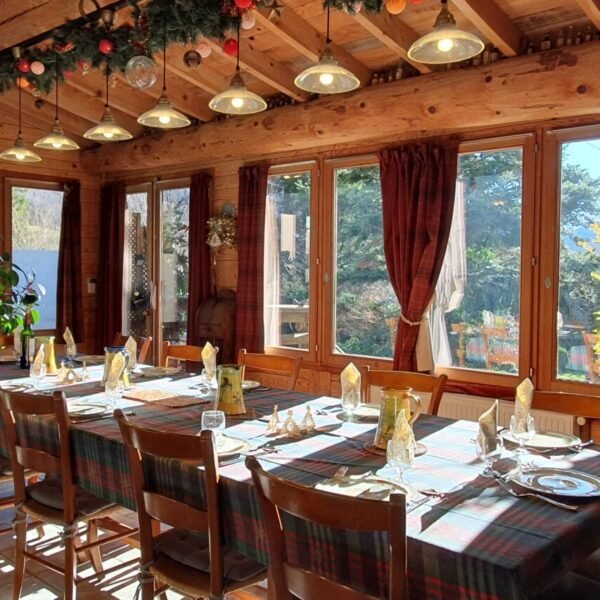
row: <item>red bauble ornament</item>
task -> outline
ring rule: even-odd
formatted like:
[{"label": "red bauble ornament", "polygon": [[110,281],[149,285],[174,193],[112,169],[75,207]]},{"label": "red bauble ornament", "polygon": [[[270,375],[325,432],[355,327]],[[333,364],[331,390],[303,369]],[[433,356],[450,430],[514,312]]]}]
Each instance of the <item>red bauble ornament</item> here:
[{"label": "red bauble ornament", "polygon": [[253,3],[253,0],[234,0],[235,5],[240,9],[243,10],[247,9],[251,7]]},{"label": "red bauble ornament", "polygon": [[70,79],[71,78],[74,76],[74,71],[66,70],[62,72],[64,73],[63,74],[64,78]]},{"label": "red bauble ornament", "polygon": [[20,58],[17,62],[17,66],[18,70],[22,73],[29,73],[31,69],[31,65],[28,59],[24,58]]},{"label": "red bauble ornament", "polygon": [[232,38],[228,38],[224,43],[223,45],[223,49],[225,53],[231,56],[237,56],[238,46],[238,44],[236,40]]},{"label": "red bauble ornament", "polygon": [[112,53],[114,50],[114,44],[111,40],[104,38],[99,41],[98,46],[99,50],[101,53],[106,55]]}]

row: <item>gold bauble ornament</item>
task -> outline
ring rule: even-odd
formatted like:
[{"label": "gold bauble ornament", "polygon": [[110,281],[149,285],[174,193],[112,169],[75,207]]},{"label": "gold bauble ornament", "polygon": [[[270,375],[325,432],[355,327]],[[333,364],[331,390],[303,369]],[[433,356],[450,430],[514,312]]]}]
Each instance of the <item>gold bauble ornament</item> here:
[{"label": "gold bauble ornament", "polygon": [[385,0],[385,5],[388,12],[393,15],[397,15],[403,12],[407,4],[407,0]]}]

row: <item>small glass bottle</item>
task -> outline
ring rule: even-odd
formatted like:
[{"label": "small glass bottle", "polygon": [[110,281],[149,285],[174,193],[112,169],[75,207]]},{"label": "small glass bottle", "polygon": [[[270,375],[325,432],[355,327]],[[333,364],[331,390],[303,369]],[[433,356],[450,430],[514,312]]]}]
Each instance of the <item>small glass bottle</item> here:
[{"label": "small glass bottle", "polygon": [[32,328],[33,320],[30,309],[26,308],[23,324],[23,329],[21,333],[21,346],[22,350],[19,365],[21,369],[30,369],[30,361],[31,355],[34,345],[35,334]]},{"label": "small glass bottle", "polygon": [[532,42],[529,42],[528,46],[527,47],[527,54],[532,54],[535,52],[535,48]]},{"label": "small glass bottle", "polygon": [[568,46],[572,45],[574,41],[573,31],[573,27],[571,24],[568,28],[566,40],[566,46]]},{"label": "small glass bottle", "polygon": [[579,31],[578,31],[575,38],[575,45],[578,45],[582,43],[583,37],[581,32]]},{"label": "small glass bottle", "polygon": [[587,43],[588,42],[592,41],[593,37],[592,25],[588,25],[584,36],[583,41]]},{"label": "small glass bottle", "polygon": [[540,50],[542,51],[546,51],[551,49],[552,47],[552,42],[550,38],[550,37],[549,33],[545,34],[544,38],[540,45]]},{"label": "small glass bottle", "polygon": [[556,48],[560,48],[564,46],[565,44],[565,37],[564,30],[560,29],[557,36],[556,43]]},{"label": "small glass bottle", "polygon": [[396,69],[395,74],[395,80],[401,80],[404,76],[402,63],[400,63]]}]

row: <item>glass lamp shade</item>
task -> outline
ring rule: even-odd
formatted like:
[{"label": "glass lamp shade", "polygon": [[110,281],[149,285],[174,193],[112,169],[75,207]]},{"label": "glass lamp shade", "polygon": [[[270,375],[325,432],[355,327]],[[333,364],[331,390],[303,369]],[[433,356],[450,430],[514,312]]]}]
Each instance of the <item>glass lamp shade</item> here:
[{"label": "glass lamp shade", "polygon": [[42,159],[38,154],[26,147],[21,134],[19,134],[13,146],[0,153],[0,159],[8,161],[23,163],[27,163],[40,162]]},{"label": "glass lamp shade", "polygon": [[35,148],[64,151],[69,150],[75,150],[79,149],[79,145],[74,141],[65,135],[64,131],[59,122],[57,118],[50,133],[34,143]]},{"label": "glass lamp shade", "polygon": [[318,63],[302,71],[295,79],[295,84],[298,88],[312,93],[325,94],[332,94],[348,92],[357,88],[360,86],[360,81],[352,72],[341,66],[335,58],[328,46],[323,53]]},{"label": "glass lamp shade", "polygon": [[209,103],[209,107],[216,112],[233,115],[244,115],[257,113],[266,110],[267,104],[263,98],[247,89],[239,72],[236,72],[232,80],[229,88],[213,97]]},{"label": "glass lamp shade", "polygon": [[429,64],[446,64],[463,61],[473,57],[482,52],[484,48],[484,44],[480,38],[471,33],[457,28],[453,15],[448,11],[446,2],[442,2],[442,9],[437,18],[432,32],[416,40],[408,50],[408,57],[414,61]]},{"label": "glass lamp shade", "polygon": [[139,124],[149,127],[167,129],[184,127],[190,125],[191,121],[183,114],[173,108],[165,92],[163,92],[156,106],[139,116],[137,120]]},{"label": "glass lamp shade", "polygon": [[117,124],[108,106],[107,105],[103,116],[99,124],[93,127],[84,133],[84,138],[102,142],[108,142],[128,140],[132,138],[132,134]]}]

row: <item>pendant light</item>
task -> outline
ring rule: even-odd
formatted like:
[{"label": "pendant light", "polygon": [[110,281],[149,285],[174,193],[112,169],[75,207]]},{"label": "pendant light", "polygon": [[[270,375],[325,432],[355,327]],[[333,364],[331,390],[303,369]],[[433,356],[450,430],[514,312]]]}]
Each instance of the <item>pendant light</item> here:
[{"label": "pendant light", "polygon": [[330,28],[330,5],[328,2],[327,7],[326,46],[317,64],[310,67],[301,72],[295,79],[295,84],[298,88],[312,93],[325,94],[332,94],[348,92],[359,87],[360,83],[359,79],[350,71],[339,64],[331,49]]},{"label": "pendant light", "polygon": [[180,128],[190,125],[191,121],[182,113],[176,110],[172,105],[167,95],[166,78],[166,67],[167,63],[166,50],[166,19],[163,24],[163,85],[161,97],[155,107],[147,111],[138,117],[137,122],[144,126],[163,129]]},{"label": "pendant light", "polygon": [[414,61],[429,64],[445,64],[463,61],[473,57],[482,52],[485,45],[479,37],[471,33],[457,28],[455,19],[448,9],[448,0],[441,0],[441,10],[437,18],[432,32],[416,40],[408,50],[408,57]]},{"label": "pendant light", "polygon": [[14,162],[27,163],[40,162],[42,159],[37,153],[31,150],[26,147],[23,139],[21,127],[22,113],[21,99],[22,91],[20,84],[18,87],[18,134],[14,145],[0,153],[0,159]]},{"label": "pendant light", "polygon": [[240,72],[240,18],[238,18],[237,27],[237,52],[236,69],[229,88],[213,97],[209,103],[209,107],[216,112],[232,115],[244,115],[257,113],[266,110],[267,104],[263,98],[247,89]]},{"label": "pendant light", "polygon": [[55,121],[50,133],[34,143],[35,148],[64,151],[69,150],[75,150],[79,149],[79,145],[74,141],[65,135],[64,131],[60,124],[58,116],[59,108],[59,59],[57,53],[56,58],[55,87]]},{"label": "pendant light", "polygon": [[109,101],[109,70],[107,65],[105,70],[106,78],[106,100],[104,113],[99,123],[84,133],[84,138],[102,142],[108,142],[128,140],[134,137],[127,130],[121,127],[116,123],[115,119],[110,110]]}]

